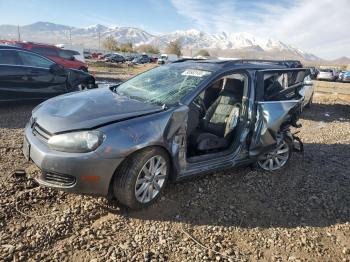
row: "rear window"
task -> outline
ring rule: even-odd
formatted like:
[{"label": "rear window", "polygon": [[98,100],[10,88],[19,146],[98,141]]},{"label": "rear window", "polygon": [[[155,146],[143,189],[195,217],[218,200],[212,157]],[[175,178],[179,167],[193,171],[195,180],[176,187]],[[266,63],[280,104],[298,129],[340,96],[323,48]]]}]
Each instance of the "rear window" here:
[{"label": "rear window", "polygon": [[75,55],[80,55],[79,52],[71,50],[59,50],[59,56],[66,59],[70,59],[71,58]]}]

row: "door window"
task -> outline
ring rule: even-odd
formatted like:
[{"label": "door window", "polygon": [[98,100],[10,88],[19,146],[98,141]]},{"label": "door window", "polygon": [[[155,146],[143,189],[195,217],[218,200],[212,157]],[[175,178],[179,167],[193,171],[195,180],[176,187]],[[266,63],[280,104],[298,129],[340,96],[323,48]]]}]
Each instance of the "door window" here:
[{"label": "door window", "polygon": [[55,63],[43,57],[27,52],[18,52],[18,54],[21,60],[23,65],[37,67],[48,68]]},{"label": "door window", "polygon": [[0,50],[0,64],[7,65],[21,65],[21,61],[16,51],[12,50]]}]

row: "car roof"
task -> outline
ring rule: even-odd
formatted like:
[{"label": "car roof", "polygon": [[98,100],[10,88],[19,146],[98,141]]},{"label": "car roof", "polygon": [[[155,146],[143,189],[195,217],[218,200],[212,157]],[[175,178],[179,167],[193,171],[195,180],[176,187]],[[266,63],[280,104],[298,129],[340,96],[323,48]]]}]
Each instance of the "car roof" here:
[{"label": "car roof", "polygon": [[0,44],[0,49],[11,49],[22,50],[24,49],[17,46],[11,45]]},{"label": "car roof", "polygon": [[260,70],[267,69],[281,69],[298,68],[302,68],[302,64],[297,60],[265,60],[243,59],[228,60],[208,59],[181,59],[172,63],[175,64],[180,64],[185,65],[189,67],[206,70],[215,71],[222,69],[262,69]]}]

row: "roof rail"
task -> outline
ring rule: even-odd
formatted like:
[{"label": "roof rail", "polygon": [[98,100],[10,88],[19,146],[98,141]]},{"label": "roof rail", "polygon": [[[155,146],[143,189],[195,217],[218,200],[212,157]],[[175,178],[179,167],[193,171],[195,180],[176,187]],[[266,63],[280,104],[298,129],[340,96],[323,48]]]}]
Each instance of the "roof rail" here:
[{"label": "roof rail", "polygon": [[183,59],[179,59],[171,63],[178,63],[188,61],[198,61],[205,60],[207,59],[197,58],[181,58]]},{"label": "roof rail", "polygon": [[292,67],[303,67],[300,61],[298,60],[274,60],[256,59],[238,59],[236,60],[231,60],[230,62],[235,64],[238,63],[249,63],[253,62],[262,63],[267,63],[272,64],[285,66]]},{"label": "roof rail", "polygon": [[273,60],[257,59],[238,59],[236,60],[231,60],[233,61],[237,63],[237,62],[240,63],[258,62],[265,63],[273,63],[277,64],[286,63],[296,62],[300,63],[300,61],[298,60]]}]

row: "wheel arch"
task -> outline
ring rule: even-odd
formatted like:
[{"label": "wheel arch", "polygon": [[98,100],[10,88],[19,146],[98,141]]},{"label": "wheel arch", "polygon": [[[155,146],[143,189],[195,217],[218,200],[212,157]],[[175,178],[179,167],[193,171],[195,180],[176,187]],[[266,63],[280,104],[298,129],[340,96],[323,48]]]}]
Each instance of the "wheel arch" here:
[{"label": "wheel arch", "polygon": [[154,148],[158,148],[162,150],[168,155],[170,164],[170,172],[168,180],[173,182],[176,178],[177,174],[176,175],[176,170],[174,167],[173,159],[169,149],[164,146],[160,145],[150,145],[145,147],[144,147],[134,151],[125,157],[125,158],[118,166],[111,177],[108,187],[108,194],[107,198],[109,199],[113,198],[113,190],[112,185],[113,187],[113,181],[117,175],[119,170],[123,167],[123,165],[127,164],[128,160],[134,156],[135,155],[143,151],[148,150]]}]

